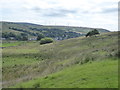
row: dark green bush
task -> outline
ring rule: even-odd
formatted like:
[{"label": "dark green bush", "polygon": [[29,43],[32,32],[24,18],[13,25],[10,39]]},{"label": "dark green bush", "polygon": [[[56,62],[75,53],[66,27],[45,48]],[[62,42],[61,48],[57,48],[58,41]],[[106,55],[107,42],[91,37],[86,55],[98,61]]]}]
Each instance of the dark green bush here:
[{"label": "dark green bush", "polygon": [[51,38],[43,38],[40,40],[40,44],[45,44],[54,42],[53,41],[53,39]]},{"label": "dark green bush", "polygon": [[98,30],[97,29],[93,29],[95,30],[89,31],[86,35],[86,37],[95,35],[100,34]]}]

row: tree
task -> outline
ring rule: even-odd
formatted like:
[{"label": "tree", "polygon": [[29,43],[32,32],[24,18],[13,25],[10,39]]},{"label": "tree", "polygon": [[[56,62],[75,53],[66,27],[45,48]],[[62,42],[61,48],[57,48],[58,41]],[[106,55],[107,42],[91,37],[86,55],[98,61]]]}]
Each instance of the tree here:
[{"label": "tree", "polygon": [[19,34],[21,35],[21,40],[26,41],[28,40],[28,34],[24,33]]},{"label": "tree", "polygon": [[28,34],[24,33],[21,33],[21,36],[25,36],[28,37]]},{"label": "tree", "polygon": [[22,39],[21,35],[17,34],[19,35],[16,35],[15,39],[18,40],[22,40]]},{"label": "tree", "polygon": [[40,40],[45,37],[43,34],[38,34],[37,39],[38,40]]},{"label": "tree", "polygon": [[28,37],[27,36],[23,36],[22,39],[23,41],[27,41],[28,39]]},{"label": "tree", "polygon": [[91,31],[86,34],[86,38],[88,36],[92,36],[98,34],[100,34],[98,30],[96,29],[95,29]]},{"label": "tree", "polygon": [[7,38],[5,39],[9,38],[8,33],[6,32],[4,33],[2,33],[2,38]]},{"label": "tree", "polygon": [[11,31],[8,35],[10,36],[8,37],[15,37],[16,35],[12,32]]},{"label": "tree", "polygon": [[2,38],[5,38],[9,40],[12,36],[13,37],[15,38],[16,37],[15,33],[11,32],[5,32],[3,33],[2,34]]},{"label": "tree", "polygon": [[40,44],[45,44],[54,42],[53,41],[53,39],[51,38],[49,38],[45,37],[47,38],[43,38],[40,40]]},{"label": "tree", "polygon": [[94,35],[99,34],[100,34],[98,30],[96,29],[94,29],[93,33],[94,31]]}]

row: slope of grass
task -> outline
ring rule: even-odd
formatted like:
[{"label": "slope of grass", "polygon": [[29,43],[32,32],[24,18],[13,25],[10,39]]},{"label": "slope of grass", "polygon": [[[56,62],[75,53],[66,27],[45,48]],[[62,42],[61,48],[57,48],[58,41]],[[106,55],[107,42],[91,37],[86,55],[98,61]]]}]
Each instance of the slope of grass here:
[{"label": "slope of grass", "polygon": [[93,63],[89,63],[82,65],[78,65],[80,64],[75,65],[64,70],[57,73],[52,74],[44,77],[42,78],[38,78],[34,80],[31,80],[31,81],[16,85],[14,88],[118,88],[118,60],[114,60],[108,59],[108,60],[92,62]]},{"label": "slope of grass", "polygon": [[113,32],[113,33],[104,34],[94,37],[96,36],[85,38],[86,37],[82,37],[71,39],[55,42],[50,44],[40,45],[39,42],[27,42],[22,44],[15,47],[13,47],[3,48],[2,54],[3,56],[3,79],[3,87],[8,87],[13,86],[18,83],[24,82],[38,77],[42,77],[48,75],[52,73],[58,72],[65,69],[66,68],[71,67],[78,64],[81,65],[83,65],[88,62],[98,61],[102,61],[109,58],[113,57],[117,57],[118,53],[118,34],[117,32]]}]

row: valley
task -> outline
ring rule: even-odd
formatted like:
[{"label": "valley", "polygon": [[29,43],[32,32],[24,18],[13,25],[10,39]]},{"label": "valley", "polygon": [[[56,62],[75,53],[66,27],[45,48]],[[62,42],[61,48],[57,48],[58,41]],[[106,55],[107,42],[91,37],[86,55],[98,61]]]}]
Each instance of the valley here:
[{"label": "valley", "polygon": [[[8,44],[5,49],[4,47],[2,50],[2,54],[3,78],[3,87],[16,87],[23,88],[27,87],[36,88],[34,87],[41,88],[58,88],[62,87],[83,88],[94,88],[98,87],[98,88],[102,87],[107,88],[113,87],[111,88],[117,88],[118,86],[118,58],[119,54],[118,49],[118,32],[110,32],[105,34],[97,35],[98,36],[84,37],[86,36],[76,38],[68,39],[60,41],[54,41],[53,43],[40,45],[39,41],[19,41],[20,44],[15,44],[17,42],[10,42],[14,44],[11,44],[16,46],[11,48]],[[57,81],[59,83],[54,83]],[[92,84],[90,83],[93,82]]]}]

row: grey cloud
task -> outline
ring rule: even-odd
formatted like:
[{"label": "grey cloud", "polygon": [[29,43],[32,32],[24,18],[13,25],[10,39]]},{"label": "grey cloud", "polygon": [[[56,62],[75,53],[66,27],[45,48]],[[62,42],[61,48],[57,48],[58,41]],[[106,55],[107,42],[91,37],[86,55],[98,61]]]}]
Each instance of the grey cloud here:
[{"label": "grey cloud", "polygon": [[31,9],[36,12],[37,12],[41,10],[42,10],[42,9],[38,7],[35,7]]},{"label": "grey cloud", "polygon": [[57,10],[60,12],[67,13],[77,13],[77,10],[72,10],[62,9]]},{"label": "grey cloud", "polygon": [[50,8],[44,9],[36,7],[31,9],[37,13],[39,13],[43,15],[44,16],[45,16],[49,17],[47,16],[52,17],[64,17],[68,15],[66,14],[73,14],[77,13],[77,10],[71,10],[58,8]]},{"label": "grey cloud", "polygon": [[118,10],[118,8],[102,8],[102,10],[100,11],[94,11],[94,9],[93,9],[89,11],[83,11],[80,13],[87,14],[91,14],[89,13],[93,14],[98,13],[99,14],[112,13],[119,11]]},{"label": "grey cloud", "polygon": [[68,15],[66,14],[73,14],[78,12],[76,10],[72,10],[62,9],[52,9],[50,10],[49,11],[49,12],[43,15],[46,15],[44,16],[57,17],[64,17]]},{"label": "grey cloud", "polygon": [[111,13],[119,11],[118,10],[118,8],[105,8],[107,9],[103,9],[102,13]]},{"label": "grey cloud", "polygon": [[65,17],[67,15],[63,13],[51,12],[53,13],[45,13],[44,16],[51,17]]}]

